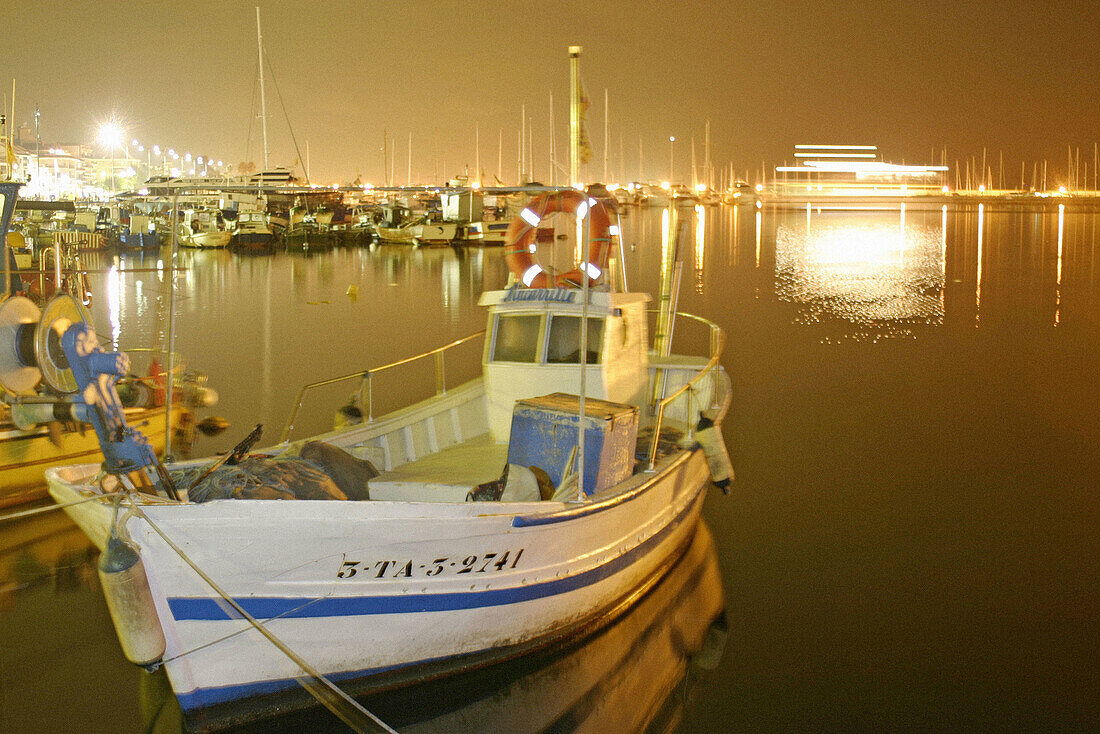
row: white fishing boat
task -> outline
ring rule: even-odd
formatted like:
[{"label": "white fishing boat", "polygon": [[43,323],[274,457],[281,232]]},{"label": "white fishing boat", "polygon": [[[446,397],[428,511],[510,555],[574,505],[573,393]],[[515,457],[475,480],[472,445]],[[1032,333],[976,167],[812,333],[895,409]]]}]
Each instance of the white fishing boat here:
[{"label": "white fishing boat", "polygon": [[[279,445],[245,458],[256,431],[221,460],[162,466],[134,430],[126,426],[111,383],[126,359],[99,351],[89,324],[51,324],[86,401],[105,455],[104,464],[48,470],[50,493],[104,552],[99,572],[123,650],[135,664],[163,664],[183,709],[189,713],[242,699],[271,700],[301,685],[354,726],[366,714],[334,682],[397,685],[507,658],[601,627],[633,605],[681,556],[694,534],[707,487],[713,482],[726,489],[733,473],[719,431],[731,397],[729,379],[719,364],[725,337],[715,323],[673,311],[672,275],[664,272],[654,342],[649,343],[648,295],[626,291],[622,242],[602,203],[579,190],[542,190],[512,222],[504,255],[511,273],[506,288],[481,294],[489,317],[486,331],[391,365],[308,384],[300,394],[347,379],[360,380],[357,403],[342,410],[343,427],[309,440],[291,440],[297,407]],[[372,376],[418,364],[422,357],[437,366],[437,394],[416,402],[404,380],[400,394],[412,404],[375,418]],[[455,387],[447,385],[446,357],[482,337],[481,376]],[[539,258],[538,243],[564,241],[573,236],[577,261],[562,273]],[[672,354],[673,325],[702,325],[705,348],[693,354]],[[579,47],[570,47],[571,78],[576,76]]]},{"label": "white fishing boat", "polygon": [[[580,268],[546,283],[549,267],[532,289],[528,261],[508,256],[517,283],[481,296],[489,317],[481,377],[385,416],[372,417],[369,377],[379,370],[364,372],[367,421],[308,440],[286,441],[226,472],[260,472],[220,498],[200,502],[195,489],[177,499],[129,490],[133,484],[171,494],[162,472],[131,472],[135,460],[108,457],[106,464],[48,470],[50,493],[102,549],[113,536],[131,539],[147,571],[151,605],[130,622],[115,622],[125,649],[137,663],[163,662],[185,711],[296,687],[303,659],[329,679],[389,678],[443,665],[453,669],[484,658],[512,655],[600,624],[642,594],[679,555],[694,530],[706,488],[714,478],[707,463],[729,467],[717,430],[730,400],[729,379],[718,365],[723,339],[719,328],[707,321],[709,351],[692,357],[648,349],[647,296],[596,285],[608,266],[607,215],[596,201],[573,191],[532,205],[517,224],[524,254],[545,212],[571,210],[590,217],[590,256],[580,288],[569,286]],[[262,477],[306,461],[329,478],[326,484],[270,485]],[[210,461],[169,466],[182,486],[210,466]],[[67,331],[61,340],[66,349],[91,341]],[[142,640],[163,635],[163,643],[142,652]],[[266,644],[260,634],[276,635],[285,647]],[[258,498],[300,496],[315,498],[281,502]],[[439,358],[466,339],[430,353]],[[86,372],[86,385],[100,379],[94,368]],[[104,430],[108,443],[122,434]]]},{"label": "white fishing boat", "polygon": [[504,245],[507,241],[506,235],[509,225],[509,220],[497,221],[487,220],[489,221],[471,222],[465,225],[465,237],[467,241],[488,245]]},{"label": "white fishing boat", "polygon": [[276,241],[276,236],[270,224],[268,212],[257,209],[241,209],[238,214],[236,222],[236,231],[232,240],[233,244],[241,247],[256,248],[265,248],[271,246]]},{"label": "white fishing boat", "polygon": [[459,226],[456,222],[431,220],[426,216],[413,216],[400,206],[384,210],[398,215],[403,212],[407,218],[397,222],[385,218],[372,220],[371,225],[376,237],[380,242],[392,244],[429,245],[442,245],[451,243],[458,237]]},{"label": "white fishing boat", "polygon": [[206,207],[183,210],[178,223],[177,231],[180,244],[187,247],[204,248],[223,248],[228,246],[235,232],[235,227],[222,216],[220,210]]}]

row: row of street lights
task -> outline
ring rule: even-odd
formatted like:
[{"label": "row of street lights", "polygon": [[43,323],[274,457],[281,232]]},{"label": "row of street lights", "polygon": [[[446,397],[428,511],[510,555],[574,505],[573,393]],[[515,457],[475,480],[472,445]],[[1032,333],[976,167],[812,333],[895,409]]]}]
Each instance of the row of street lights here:
[{"label": "row of street lights", "polygon": [[[152,161],[154,157],[160,158],[160,171],[165,175],[169,175],[174,170],[191,175],[208,175],[211,166],[218,170],[224,170],[224,164],[222,160],[215,161],[212,157],[201,155],[194,156],[189,152],[185,152],[182,156],[172,148],[162,149],[158,143],[148,148],[136,138],[132,139],[128,146],[125,142],[124,131],[116,122],[107,122],[100,125],[98,133],[99,142],[108,152],[112,160],[111,171],[113,176],[114,168],[114,156],[116,151],[123,150],[128,161],[130,160],[131,148],[138,153],[146,152],[148,173],[152,174],[153,168]],[[174,162],[182,160],[183,166],[169,169],[169,159]]]}]

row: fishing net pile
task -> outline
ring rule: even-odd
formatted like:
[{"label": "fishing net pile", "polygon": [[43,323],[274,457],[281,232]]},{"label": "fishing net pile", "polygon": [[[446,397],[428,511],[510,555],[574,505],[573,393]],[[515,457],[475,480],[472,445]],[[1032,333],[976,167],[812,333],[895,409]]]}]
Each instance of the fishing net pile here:
[{"label": "fishing net pile", "polygon": [[233,465],[222,465],[202,478],[210,466],[206,464],[184,470],[170,471],[176,487],[188,488],[189,501],[199,503],[220,499],[355,500],[369,499],[368,481],[379,474],[369,461],[358,459],[333,446],[319,442],[309,442],[303,446],[298,456],[250,456]]}]

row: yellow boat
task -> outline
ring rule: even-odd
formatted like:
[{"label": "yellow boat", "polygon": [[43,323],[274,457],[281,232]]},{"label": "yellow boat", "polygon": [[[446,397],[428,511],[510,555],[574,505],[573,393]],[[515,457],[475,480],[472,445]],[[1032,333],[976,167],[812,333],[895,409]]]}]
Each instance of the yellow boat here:
[{"label": "yellow boat", "polygon": [[[43,425],[27,430],[21,430],[9,422],[0,422],[0,508],[46,497],[44,472],[47,467],[98,462],[103,458],[95,432],[87,425],[61,428],[59,424]],[[139,426],[159,455],[164,451],[166,431],[165,408],[161,407],[127,409],[126,414],[130,425]],[[180,404],[172,408],[171,423],[175,431],[180,432],[191,419],[191,411]]]}]

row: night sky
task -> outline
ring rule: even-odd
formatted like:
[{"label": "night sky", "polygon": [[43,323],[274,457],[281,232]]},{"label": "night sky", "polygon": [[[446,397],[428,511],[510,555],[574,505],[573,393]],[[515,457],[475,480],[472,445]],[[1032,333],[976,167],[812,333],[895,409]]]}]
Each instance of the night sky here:
[{"label": "night sky", "polygon": [[[411,132],[413,177],[419,181],[455,175],[475,163],[475,127],[480,129],[481,164],[489,182],[498,169],[498,138],[503,137],[504,181],[516,181],[521,104],[533,120],[534,176],[549,180],[549,96],[553,92],[559,160],[568,165],[568,45],[582,44],[581,73],[591,104],[587,122],[595,153],[586,180],[603,178],[604,88],[610,95],[610,170],[622,181],[637,179],[641,138],[647,180],[667,179],[672,135],[676,178],[689,181],[692,136],[702,163],[705,119],[711,119],[713,161],[718,168],[733,161],[739,173],[791,160],[795,143],[875,144],[890,162],[925,163],[946,145],[949,165],[988,149],[992,163],[1003,150],[1006,171],[1019,171],[1020,160],[1050,159],[1052,174],[1066,168],[1067,145],[1078,149],[1092,176],[1093,144],[1100,139],[1100,3],[824,1],[780,2],[452,2],[261,2],[260,7],[268,60],[267,106],[271,165],[291,165],[296,159],[291,127],[304,159],[308,140],[313,182],[381,181],[383,129],[397,143],[396,183],[406,180]],[[18,0],[7,3],[1,85],[10,110],[12,77],[17,80],[15,122],[31,122],[39,105],[42,142],[93,142],[98,123],[113,117],[125,126],[125,137],[233,162],[262,162],[258,110],[255,2],[127,2],[81,3]]]}]

